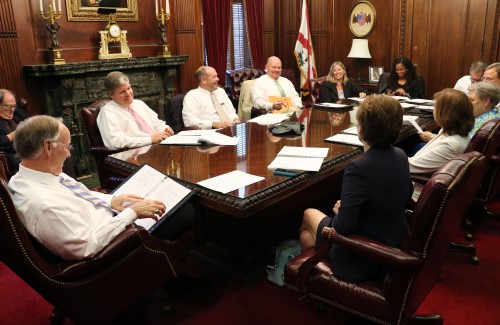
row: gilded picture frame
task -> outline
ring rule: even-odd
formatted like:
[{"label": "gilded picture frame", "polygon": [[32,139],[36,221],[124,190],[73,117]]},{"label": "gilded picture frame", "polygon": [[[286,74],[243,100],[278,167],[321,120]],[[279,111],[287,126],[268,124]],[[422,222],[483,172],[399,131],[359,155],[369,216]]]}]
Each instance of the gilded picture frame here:
[{"label": "gilded picture frame", "polygon": [[[99,7],[99,0],[66,0],[67,17],[69,21],[109,21],[109,15],[99,15],[97,11]],[[117,7],[116,18],[117,21],[138,21],[138,9],[137,0],[122,0]]]},{"label": "gilded picture frame", "polygon": [[355,36],[360,37],[366,37],[373,29],[376,23],[376,12],[374,6],[370,2],[366,1],[360,1],[354,5],[351,11],[349,18],[349,26],[351,31]]}]

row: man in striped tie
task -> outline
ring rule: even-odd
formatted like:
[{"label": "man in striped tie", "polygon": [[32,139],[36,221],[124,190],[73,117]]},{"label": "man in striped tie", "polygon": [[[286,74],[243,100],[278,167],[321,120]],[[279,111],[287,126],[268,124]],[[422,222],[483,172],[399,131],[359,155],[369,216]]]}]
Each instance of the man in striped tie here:
[{"label": "man in striped tie", "polygon": [[97,118],[97,123],[105,146],[110,149],[119,149],[127,147],[138,147],[154,144],[160,142],[174,133],[171,127],[157,117],[159,116],[141,100],[134,99],[134,93],[128,77],[124,73],[117,71],[112,71],[104,78],[104,86],[112,100],[103,106]]},{"label": "man in striped tie", "polygon": [[[77,260],[92,257],[138,218],[156,218],[164,213],[166,206],[159,200],[147,200],[135,195],[115,196],[88,190],[85,186],[62,172],[63,163],[71,154],[72,147],[69,129],[58,119],[43,115],[39,115],[27,119],[18,125],[14,145],[22,160],[18,173],[12,177],[9,183],[9,189],[21,220],[28,232],[50,251],[64,259]],[[194,217],[194,211],[186,211],[185,207],[192,210],[192,205],[188,204],[182,207],[154,231],[153,235],[165,239],[174,239],[192,226]]]}]

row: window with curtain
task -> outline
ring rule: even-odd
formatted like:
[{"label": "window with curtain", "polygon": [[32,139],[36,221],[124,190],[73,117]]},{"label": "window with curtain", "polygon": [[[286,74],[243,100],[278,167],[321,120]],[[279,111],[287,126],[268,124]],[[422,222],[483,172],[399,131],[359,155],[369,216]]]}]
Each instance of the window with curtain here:
[{"label": "window with curtain", "polygon": [[234,0],[232,4],[232,21],[229,36],[227,55],[227,69],[238,69],[244,67],[248,67],[252,65],[251,60],[251,56],[247,32],[243,0]]}]

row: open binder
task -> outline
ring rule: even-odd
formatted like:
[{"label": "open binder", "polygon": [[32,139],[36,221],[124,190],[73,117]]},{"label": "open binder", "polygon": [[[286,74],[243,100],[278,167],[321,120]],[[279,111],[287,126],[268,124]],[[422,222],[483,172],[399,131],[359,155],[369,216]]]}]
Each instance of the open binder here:
[{"label": "open binder", "polygon": [[132,174],[111,193],[115,195],[132,194],[141,196],[147,199],[154,199],[162,201],[166,206],[166,210],[164,214],[160,216],[158,221],[151,218],[142,219],[138,219],[134,222],[143,227],[151,233],[169,217],[193,195],[193,191],[178,183],[169,177],[146,164]]}]

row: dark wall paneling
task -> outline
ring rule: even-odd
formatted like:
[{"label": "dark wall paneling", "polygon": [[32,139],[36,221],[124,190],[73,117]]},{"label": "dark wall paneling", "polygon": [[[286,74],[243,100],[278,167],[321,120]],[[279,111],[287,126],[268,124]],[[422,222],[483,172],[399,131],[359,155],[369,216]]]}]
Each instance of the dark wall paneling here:
[{"label": "dark wall paneling", "polygon": [[196,88],[197,84],[194,78],[194,74],[197,68],[203,65],[203,56],[201,16],[201,4],[199,0],[195,1],[174,0],[175,20],[175,33],[177,49],[176,54],[183,55],[188,55],[189,57],[185,64],[180,68],[178,88],[178,92],[186,92],[191,89]]},{"label": "dark wall paneling", "polygon": [[316,68],[318,73],[318,77],[326,75],[333,60],[333,49],[335,41],[331,36],[333,27],[333,2],[326,0],[318,0],[316,1],[309,1],[309,12],[310,24],[312,43],[314,48]]}]

